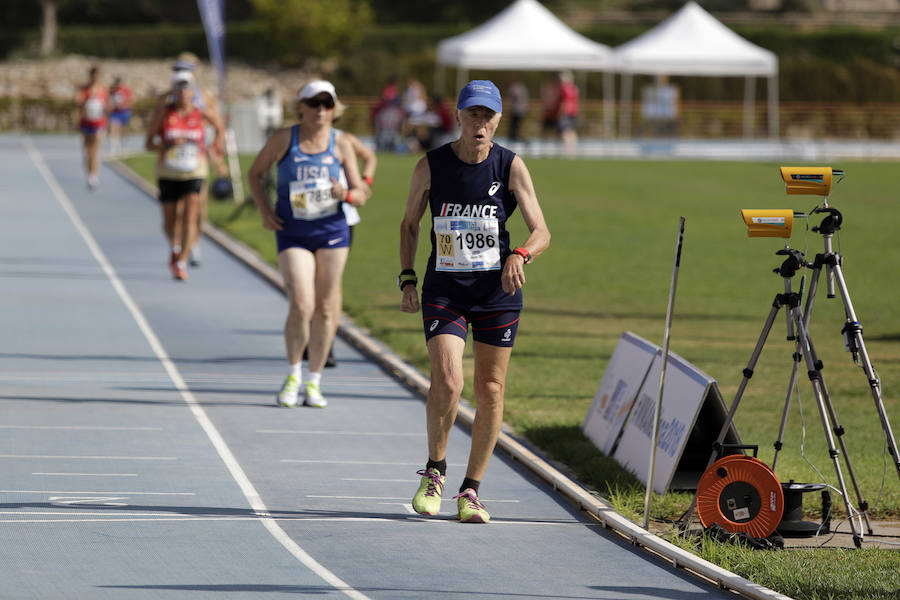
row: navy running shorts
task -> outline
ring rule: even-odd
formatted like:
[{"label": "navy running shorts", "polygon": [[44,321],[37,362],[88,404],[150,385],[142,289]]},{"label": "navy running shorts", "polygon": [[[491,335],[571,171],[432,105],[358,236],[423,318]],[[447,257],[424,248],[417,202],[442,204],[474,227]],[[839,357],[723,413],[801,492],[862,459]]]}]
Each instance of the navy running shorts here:
[{"label": "navy running shorts", "polygon": [[439,334],[451,334],[466,340],[469,326],[471,323],[473,339],[478,342],[500,347],[512,347],[516,336],[521,311],[501,309],[496,311],[470,311],[463,305],[457,305],[444,299],[434,301],[423,298],[422,305],[423,322],[426,341]]},{"label": "navy running shorts", "polygon": [[344,227],[338,230],[314,235],[294,235],[280,231],[276,232],[277,249],[279,253],[286,249],[296,247],[303,248],[314,253],[320,249],[331,249],[349,247],[351,238],[349,225],[348,227],[344,221]]},{"label": "navy running shorts", "polygon": [[165,203],[177,202],[182,198],[190,194],[197,194],[201,191],[204,179],[177,180],[158,179],[159,198],[160,202]]},{"label": "navy running shorts", "polygon": [[132,109],[123,109],[119,110],[115,110],[109,114],[109,122],[117,122],[124,126],[128,125],[130,121],[132,114]]}]

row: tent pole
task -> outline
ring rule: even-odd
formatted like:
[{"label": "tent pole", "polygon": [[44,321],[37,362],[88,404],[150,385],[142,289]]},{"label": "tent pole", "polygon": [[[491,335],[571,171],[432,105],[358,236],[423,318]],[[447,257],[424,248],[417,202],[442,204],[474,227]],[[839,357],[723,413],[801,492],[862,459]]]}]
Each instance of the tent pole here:
[{"label": "tent pole", "polygon": [[614,112],[615,104],[614,73],[606,70],[603,74],[603,107],[604,137],[610,138],[615,137],[615,116]]},{"label": "tent pole", "polygon": [[743,134],[745,138],[752,138],[754,129],[754,113],[755,91],[755,76],[745,76],[745,83],[744,106],[744,113]]},{"label": "tent pole", "polygon": [[454,97],[468,82],[468,69],[460,66],[457,71],[457,86],[454,92]]},{"label": "tent pole", "polygon": [[631,138],[631,112],[632,80],[633,77],[631,73],[622,73],[621,104],[620,128],[619,133],[620,137]]},{"label": "tent pole", "polygon": [[776,139],[780,137],[779,101],[778,83],[778,73],[770,75],[767,87],[768,95],[768,102],[769,138]]}]

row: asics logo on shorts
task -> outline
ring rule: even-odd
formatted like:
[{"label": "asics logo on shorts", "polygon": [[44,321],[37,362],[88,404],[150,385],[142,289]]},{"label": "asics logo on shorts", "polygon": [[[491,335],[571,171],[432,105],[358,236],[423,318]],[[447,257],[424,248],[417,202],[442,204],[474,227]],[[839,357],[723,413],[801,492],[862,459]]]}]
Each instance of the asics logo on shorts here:
[{"label": "asics logo on shorts", "polygon": [[511,337],[511,329],[507,329],[504,333],[502,339],[502,341],[509,341]]},{"label": "asics logo on shorts", "polygon": [[488,191],[488,196],[493,196],[499,189],[502,183],[498,181],[494,181],[490,187]]},{"label": "asics logo on shorts", "polygon": [[438,320],[434,320],[431,325],[429,330],[432,331],[434,331],[437,327],[439,325],[439,321]]}]

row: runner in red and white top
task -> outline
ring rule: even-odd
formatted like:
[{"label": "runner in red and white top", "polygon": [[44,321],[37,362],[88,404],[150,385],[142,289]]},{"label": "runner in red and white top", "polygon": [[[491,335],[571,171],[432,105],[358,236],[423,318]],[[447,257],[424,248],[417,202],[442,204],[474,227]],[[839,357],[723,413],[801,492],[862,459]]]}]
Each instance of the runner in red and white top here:
[{"label": "runner in red and white top", "polygon": [[163,212],[164,229],[171,246],[170,267],[176,280],[187,280],[186,259],[195,243],[199,232],[197,214],[200,203],[200,193],[208,173],[205,133],[205,123],[209,123],[216,131],[216,142],[223,134],[223,128],[219,119],[207,111],[199,108],[194,104],[193,75],[186,70],[174,73],[172,80],[175,93],[173,102],[154,119],[148,131],[146,148],[158,152],[157,169],[159,196]]},{"label": "runner in red and white top", "polygon": [[89,78],[87,83],[79,89],[76,95],[76,102],[79,108],[79,125],[83,138],[84,155],[88,186],[92,190],[99,182],[99,150],[103,129],[106,123],[108,95],[105,87],[100,84],[100,72],[98,67],[92,66],[89,71]]}]

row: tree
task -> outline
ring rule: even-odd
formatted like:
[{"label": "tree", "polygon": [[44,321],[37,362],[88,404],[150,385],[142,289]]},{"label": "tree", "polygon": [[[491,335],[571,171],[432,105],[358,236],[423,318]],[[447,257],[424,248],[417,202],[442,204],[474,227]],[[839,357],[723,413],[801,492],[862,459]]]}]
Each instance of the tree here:
[{"label": "tree", "polygon": [[359,42],[365,29],[373,20],[373,13],[368,0],[251,0],[258,17],[268,23],[272,36],[272,41],[279,50],[284,62],[298,64],[308,57],[325,58],[343,51]]},{"label": "tree", "polygon": [[55,0],[41,0],[42,18],[40,56],[47,56],[53,53],[56,49],[57,33],[58,29],[57,24],[57,4]]}]

